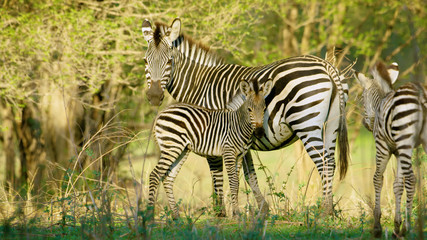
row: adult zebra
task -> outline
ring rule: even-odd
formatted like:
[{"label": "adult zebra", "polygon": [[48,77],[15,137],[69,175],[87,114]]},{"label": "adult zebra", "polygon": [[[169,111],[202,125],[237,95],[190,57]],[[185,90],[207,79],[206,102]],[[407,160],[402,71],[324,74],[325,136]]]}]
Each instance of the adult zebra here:
[{"label": "adult zebra", "polygon": [[178,218],[179,214],[176,205],[173,192],[174,180],[186,159],[190,150],[200,155],[222,157],[228,173],[234,217],[238,215],[238,194],[239,180],[237,175],[240,165],[240,160],[250,148],[254,136],[263,135],[263,131],[264,112],[266,107],[264,97],[270,92],[272,84],[271,80],[265,83],[263,88],[259,88],[257,80],[253,80],[249,82],[245,81],[240,82],[240,89],[243,94],[244,99],[239,95],[232,100],[238,107],[235,111],[227,110],[212,110],[201,107],[183,103],[173,104],[158,114],[154,126],[154,135],[160,150],[160,160],[150,175],[149,192],[149,205],[154,209],[154,204],[159,181],[163,181],[172,213],[174,218]]},{"label": "adult zebra", "polygon": [[[325,212],[332,213],[332,183],[335,167],[335,160],[334,156],[337,136],[339,141],[340,155],[339,159],[341,179],[345,176],[348,165],[348,144],[345,113],[345,105],[349,87],[337,69],[328,62],[320,58],[307,55],[285,59],[264,66],[250,67],[224,63],[218,56],[205,47],[181,33],[181,22],[177,17],[170,26],[162,23],[156,23],[154,29],[147,19],[142,24],[143,35],[148,44],[145,58],[147,86],[147,96],[152,105],[160,105],[166,89],[175,100],[212,109],[234,108],[226,104],[239,92],[238,83],[241,79],[257,79],[261,86],[269,79],[273,80],[273,89],[266,98],[266,109],[264,123],[264,133],[263,137],[255,139],[252,149],[266,151],[278,149],[291,144],[297,140],[301,139],[307,152],[315,164],[322,180]],[[258,205],[263,213],[268,211],[268,206],[258,186],[252,158],[248,151],[243,161],[243,166],[245,177],[253,191]],[[221,164],[210,164],[215,193],[222,192],[222,162],[218,161],[208,161]],[[213,204],[222,205],[222,198]]]},{"label": "adult zebra", "polygon": [[[391,86],[396,80],[399,72],[397,64],[393,63],[390,67],[386,67],[382,62],[378,62],[372,71],[373,79],[370,79],[361,73],[355,73],[355,75],[363,87],[364,108],[365,108],[363,123],[368,130],[372,131],[375,139],[376,147],[376,169],[373,180],[375,189],[374,232],[374,237],[381,237],[382,231],[380,221],[381,215],[380,200],[383,181],[383,175],[387,164],[391,154],[395,154],[397,161],[397,167],[395,181],[393,187],[396,200],[396,205],[394,225],[394,234],[397,236],[405,234],[410,223],[410,216],[412,208],[412,203],[415,190],[415,176],[412,169],[412,163],[411,158],[413,149],[421,143],[424,147],[425,152],[427,153],[427,88],[415,83],[409,83],[402,86],[394,91]],[[404,189],[406,189],[407,199],[407,218],[400,231],[400,227],[402,222],[400,209],[401,199]]]}]

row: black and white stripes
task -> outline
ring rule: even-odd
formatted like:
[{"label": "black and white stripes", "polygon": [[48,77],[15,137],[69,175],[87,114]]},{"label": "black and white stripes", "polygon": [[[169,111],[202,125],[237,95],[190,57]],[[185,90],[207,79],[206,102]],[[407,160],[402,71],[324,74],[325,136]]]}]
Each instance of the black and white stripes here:
[{"label": "black and white stripes", "polygon": [[[159,105],[163,98],[163,93],[166,89],[176,101],[200,106],[210,109],[225,109],[233,97],[239,93],[238,82],[242,79],[257,79],[261,86],[270,78],[273,82],[273,88],[271,92],[266,98],[266,109],[264,117],[264,136],[255,139],[252,149],[266,151],[278,149],[291,144],[298,139],[302,141],[309,155],[315,163],[322,180],[325,207],[328,212],[332,212],[332,183],[335,167],[335,149],[338,137],[340,152],[339,160],[341,178],[346,174],[348,159],[348,146],[345,113],[348,86],[336,68],[323,59],[313,56],[302,56],[285,59],[264,66],[248,67],[232,64],[226,64],[207,48],[193,41],[185,35],[180,33],[181,21],[177,19],[169,26],[158,22],[153,30],[149,21],[143,21],[143,34],[148,43],[148,48],[146,54],[147,96],[153,105]],[[257,199],[258,205],[268,209],[266,202],[259,190],[251,157],[248,152],[243,162],[245,175]]]},{"label": "black and white stripes", "polygon": [[[238,213],[237,199],[239,182],[237,162],[247,151],[252,143],[253,136],[260,133],[255,129],[263,129],[263,119],[265,107],[264,96],[268,94],[272,85],[271,81],[266,82],[263,88],[258,88],[258,81],[247,82],[243,80],[240,84],[240,88],[246,100],[235,110],[212,110],[183,103],[173,105],[159,113],[155,121],[154,130],[154,135],[160,149],[160,160],[150,175],[149,194],[149,204],[154,205],[156,193],[160,181],[164,180],[164,186],[167,193],[170,206],[175,218],[179,216],[173,194],[173,182],[190,150],[200,155],[209,157],[210,165],[220,164],[217,157],[222,157],[228,173],[230,185],[233,209],[233,215]],[[222,209],[221,214],[225,215]]]},{"label": "black and white stripes", "polygon": [[[387,68],[383,63],[378,63],[373,69],[372,74],[374,78],[370,79],[366,77],[361,73],[355,73],[356,77],[363,87],[364,105],[365,109],[364,118],[364,124],[373,134],[375,138],[376,148],[376,169],[373,181],[375,189],[374,230],[374,235],[377,237],[381,236],[381,226],[380,221],[381,215],[380,200],[383,181],[383,174],[387,164],[392,154],[396,155],[397,163],[397,168],[395,180],[393,187],[396,199],[395,221],[394,234],[403,236],[408,229],[412,207],[412,203],[415,190],[415,176],[412,169],[412,162],[411,158],[413,149],[422,144],[427,153],[427,88],[415,83],[409,83],[402,86],[396,90],[392,90],[392,85],[397,78],[398,71],[396,62]],[[406,189],[407,199],[406,203],[408,218],[400,231],[400,227],[402,222],[400,209],[401,199],[404,189]]]}]

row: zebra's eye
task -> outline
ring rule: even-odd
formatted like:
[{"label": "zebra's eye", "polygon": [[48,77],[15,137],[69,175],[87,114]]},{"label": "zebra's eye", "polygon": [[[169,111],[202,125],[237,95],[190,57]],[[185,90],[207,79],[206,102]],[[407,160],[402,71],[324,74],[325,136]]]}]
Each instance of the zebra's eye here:
[{"label": "zebra's eye", "polygon": [[171,35],[170,34],[170,32],[168,31],[164,34],[167,36]]}]

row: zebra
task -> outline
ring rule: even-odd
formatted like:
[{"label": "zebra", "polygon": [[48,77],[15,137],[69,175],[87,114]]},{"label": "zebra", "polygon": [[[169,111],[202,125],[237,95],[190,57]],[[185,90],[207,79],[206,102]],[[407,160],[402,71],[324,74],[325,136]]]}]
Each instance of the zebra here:
[{"label": "zebra", "polygon": [[[170,26],[156,21],[154,29],[148,19],[142,22],[142,32],[148,46],[144,60],[147,84],[146,94],[150,103],[156,106],[160,105],[166,89],[176,101],[200,106],[210,109],[234,108],[229,103],[233,97],[239,92],[238,84],[240,79],[257,79],[261,86],[269,79],[273,80],[272,90],[266,98],[266,109],[264,117],[264,136],[255,139],[251,149],[265,151],[275,150],[289,145],[300,139],[303,143],[308,154],[314,162],[321,177],[323,192],[323,206],[326,213],[332,213],[332,183],[335,167],[335,150],[338,135],[339,148],[340,178],[344,179],[348,166],[348,143],[345,113],[345,108],[348,95],[348,85],[343,75],[330,63],[316,56],[306,55],[280,60],[264,66],[250,67],[225,63],[223,59],[200,43],[181,33],[181,20],[177,17]],[[268,212],[268,205],[259,188],[251,154],[248,151],[243,160],[243,166],[245,177],[254,193],[259,208],[262,213]],[[222,192],[222,169],[217,169],[222,164],[209,164],[212,176],[215,193]],[[223,203],[222,199],[214,201],[214,205]]]},{"label": "zebra", "polygon": [[233,101],[238,108],[234,110],[212,110],[201,107],[183,103],[173,105],[160,112],[156,118],[154,126],[154,135],[160,150],[160,160],[151,173],[149,179],[149,206],[154,212],[154,204],[159,182],[163,180],[173,218],[178,218],[179,214],[173,194],[173,186],[174,180],[187,157],[189,152],[192,151],[200,155],[222,157],[228,173],[231,193],[232,209],[234,217],[239,214],[238,205],[238,191],[239,183],[236,166],[238,161],[248,150],[252,143],[253,135],[258,136],[263,134],[263,128],[264,112],[266,107],[264,98],[272,88],[272,81],[267,81],[261,89],[256,80],[250,82],[240,81],[240,89],[245,99],[242,104],[241,95],[236,96]]},{"label": "zebra", "polygon": [[[396,90],[392,90],[392,85],[396,80],[399,74],[397,62],[387,67],[384,63],[378,62],[371,71],[373,79],[368,78],[362,73],[355,72],[355,76],[363,87],[364,113],[363,123],[368,130],[372,131],[375,139],[376,151],[376,170],[373,179],[375,190],[374,227],[374,237],[380,237],[382,233],[380,221],[381,215],[380,199],[383,182],[383,174],[392,153],[396,156],[397,164],[397,169],[393,187],[396,204],[395,209],[394,232],[395,236],[404,235],[409,228],[413,198],[415,191],[415,176],[412,169],[411,158],[413,149],[421,143],[427,154],[427,87],[420,84],[412,83],[408,83],[400,87]],[[400,232],[399,230],[402,222],[400,209],[401,199],[404,189],[406,189],[407,200],[406,203],[407,217]]]}]

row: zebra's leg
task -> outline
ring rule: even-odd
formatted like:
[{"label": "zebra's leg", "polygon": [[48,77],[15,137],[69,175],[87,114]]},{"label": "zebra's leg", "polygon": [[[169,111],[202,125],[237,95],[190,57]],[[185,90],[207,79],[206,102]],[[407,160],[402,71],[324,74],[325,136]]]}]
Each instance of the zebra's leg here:
[{"label": "zebra's leg", "polygon": [[226,215],[224,203],[223,186],[223,161],[222,157],[207,157],[207,159],[212,177],[214,191],[213,192],[213,202],[214,210],[216,214],[217,217],[225,217]]},{"label": "zebra's leg", "polygon": [[163,183],[168,200],[169,206],[171,210],[173,215],[172,214],[173,219],[178,219],[179,217],[179,213],[174,196],[173,189],[173,187],[175,179],[179,172],[182,166],[188,157],[189,151],[188,149],[184,149],[182,153],[172,165],[170,166],[164,181],[163,182]]},{"label": "zebra's leg", "polygon": [[288,124],[303,143],[305,149],[315,165],[321,178],[322,183],[323,199],[322,203],[323,215],[329,215],[333,214],[332,183],[335,167],[335,160],[333,155],[329,154],[328,147],[330,148],[335,144],[336,138],[336,129],[338,129],[340,112],[338,103],[339,101],[337,94],[334,100],[332,100],[332,90],[328,93],[325,92],[323,101],[311,108],[297,114],[290,115],[286,119],[287,124]]},{"label": "zebra's leg", "polygon": [[405,215],[406,217],[400,233],[402,236],[406,234],[407,230],[409,232],[411,220],[410,222],[412,210],[413,199],[415,192],[416,179],[413,171],[412,168],[411,162],[408,162],[408,170],[405,174],[404,172],[405,178],[405,186],[407,197],[406,207],[406,211]]},{"label": "zebra's leg", "polygon": [[180,157],[185,148],[184,146],[176,146],[170,147],[159,146],[160,150],[160,157],[159,161],[155,167],[150,174],[149,179],[149,185],[148,208],[148,215],[154,218],[154,210],[158,187],[161,181],[163,181],[166,175],[167,171],[175,161],[177,159]]},{"label": "zebra's leg", "polygon": [[[329,113],[326,120],[323,125],[323,132],[315,132],[319,135],[314,135],[309,137],[308,142],[313,142],[312,146],[318,150],[313,152],[311,157],[315,162],[320,175],[321,175],[323,190],[323,199],[322,206],[325,215],[334,215],[333,202],[333,181],[335,173],[336,164],[335,155],[336,146],[338,141],[338,133],[343,134],[340,144],[340,149],[344,149],[347,143],[345,138],[346,130],[344,126],[341,126],[344,129],[340,129],[341,120],[345,122],[345,113],[340,112],[340,98],[339,94],[334,94],[334,99],[330,104],[329,109]],[[346,155],[345,151],[340,151],[340,155],[339,159],[346,159],[341,157]],[[321,162],[315,159],[319,157],[318,153],[320,156]],[[320,141],[323,139],[323,147]]]},{"label": "zebra's leg", "polygon": [[[326,154],[324,141],[321,137],[321,130],[317,131],[313,131],[309,134],[305,135],[301,135],[297,132],[298,137],[301,139],[308,154],[312,160],[315,164],[321,178],[323,191],[323,196],[322,207],[324,211],[323,214],[328,215],[333,214],[332,183],[333,178],[334,174],[335,164],[334,158],[330,157]],[[318,132],[317,136],[312,134]]]},{"label": "zebra's leg", "polygon": [[248,183],[252,190],[256,199],[261,216],[265,216],[267,215],[269,210],[269,206],[259,188],[256,172],[254,166],[252,157],[250,151],[248,151],[243,158],[242,162],[243,164],[243,169],[245,177],[246,182]]},{"label": "zebra's leg", "polygon": [[403,194],[404,189],[406,188],[407,198],[407,211],[405,215],[407,215],[406,223],[410,225],[410,221],[409,221],[412,208],[412,202],[415,190],[415,176],[412,170],[412,164],[411,160],[412,152],[412,147],[408,149],[408,145],[402,145],[401,147],[397,146],[397,152],[396,156],[397,160],[397,168],[395,181],[393,187],[394,192],[395,196],[395,212],[394,229],[394,233],[398,236],[405,234],[408,229],[406,228],[405,223],[402,227],[402,231],[400,231],[400,227],[402,222],[401,215],[401,198]]},{"label": "zebra's leg", "polygon": [[393,234],[394,234],[399,237],[401,222],[402,222],[401,217],[401,209],[400,211],[401,205],[401,198],[403,194],[404,187],[404,183],[403,179],[401,162],[398,159],[396,174],[395,180],[393,185],[393,189],[395,197],[395,211],[394,226],[394,230]]},{"label": "zebra's leg", "polygon": [[239,214],[238,203],[238,199],[239,181],[237,171],[237,166],[236,168],[237,163],[236,154],[233,149],[225,149],[224,151],[223,158],[224,162],[227,172],[229,180],[230,192],[231,192],[232,212],[232,216],[238,216]]},{"label": "zebra's leg", "polygon": [[382,229],[380,221],[381,217],[381,200],[380,202],[381,196],[381,192],[383,184],[383,175],[387,165],[388,161],[390,158],[390,152],[386,149],[380,147],[383,143],[376,142],[376,170],[374,175],[373,180],[375,191],[375,196],[374,219],[374,227],[373,231],[374,233],[374,237],[378,238],[381,237]]}]

